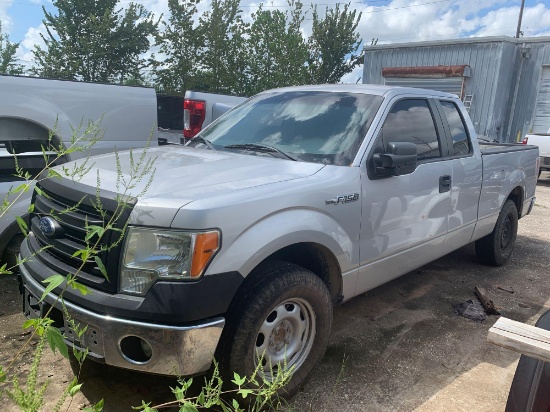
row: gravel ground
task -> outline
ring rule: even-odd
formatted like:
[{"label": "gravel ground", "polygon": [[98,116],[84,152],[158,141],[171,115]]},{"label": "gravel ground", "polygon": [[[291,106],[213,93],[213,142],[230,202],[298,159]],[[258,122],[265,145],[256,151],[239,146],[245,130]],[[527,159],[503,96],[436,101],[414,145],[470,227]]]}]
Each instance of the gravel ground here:
[{"label": "gravel ground", "polygon": [[[288,409],[300,411],[449,411],[503,411],[519,354],[486,343],[487,331],[498,317],[492,316],[480,323],[456,316],[452,305],[474,297],[473,289],[475,285],[485,288],[504,316],[531,324],[550,306],[550,173],[543,173],[537,187],[537,202],[531,215],[521,220],[516,248],[510,262],[503,268],[483,266],[477,262],[472,246],[468,246],[430,264],[356,298],[335,309],[334,327],[329,347],[321,364],[317,367],[311,380],[290,404]],[[127,411],[145,400],[157,403],[172,399],[169,387],[176,385],[173,379],[157,377],[90,363],[82,372],[83,389],[64,410],[77,411],[103,398],[106,412]],[[21,299],[15,278],[7,276],[0,283],[0,365],[6,366],[17,352],[21,350],[26,337],[22,329]],[[73,375],[69,361],[48,351],[42,362],[39,382],[50,381],[44,410],[49,411]],[[32,346],[23,350],[23,357],[12,366],[23,377],[28,373]],[[3,397],[0,402],[0,411],[17,410]],[[500,290],[497,286],[512,290],[514,294]]]}]

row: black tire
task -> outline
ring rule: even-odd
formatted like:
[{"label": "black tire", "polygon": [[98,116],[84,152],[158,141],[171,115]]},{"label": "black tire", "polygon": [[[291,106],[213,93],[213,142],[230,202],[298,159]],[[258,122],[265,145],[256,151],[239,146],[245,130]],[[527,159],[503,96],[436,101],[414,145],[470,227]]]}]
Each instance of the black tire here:
[{"label": "black tire", "polygon": [[502,266],[508,261],[513,251],[517,236],[518,222],[518,212],[515,204],[512,200],[508,200],[504,203],[492,233],[476,241],[475,245],[477,257],[485,264],[496,266]]},{"label": "black tire", "polygon": [[17,265],[17,258],[19,254],[21,244],[24,239],[24,234],[16,234],[10,241],[6,247],[3,254],[1,261],[2,264],[6,263],[7,265],[6,267],[11,269],[13,273],[19,273],[19,269]]},{"label": "black tire", "polygon": [[[219,350],[217,355],[222,374],[231,379],[234,371],[243,376],[251,376],[259,360],[255,353],[262,351],[266,379],[270,379],[269,364],[270,358],[274,369],[278,358],[287,356],[286,367],[295,366],[293,376],[285,388],[278,392],[280,396],[287,398],[294,396],[307,380],[313,369],[323,356],[327,346],[331,329],[333,310],[330,294],[324,282],[313,273],[299,266],[287,262],[273,261],[262,265],[255,270],[261,274],[260,281],[252,286],[246,287],[236,298],[229,311]],[[269,336],[264,336],[271,331]]]}]

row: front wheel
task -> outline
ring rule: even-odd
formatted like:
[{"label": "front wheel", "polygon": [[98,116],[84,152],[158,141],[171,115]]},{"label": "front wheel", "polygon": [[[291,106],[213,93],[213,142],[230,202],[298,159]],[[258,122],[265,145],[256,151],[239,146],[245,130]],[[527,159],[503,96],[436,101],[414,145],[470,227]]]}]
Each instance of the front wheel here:
[{"label": "front wheel", "polygon": [[492,233],[480,239],[475,243],[476,253],[479,259],[484,263],[495,266],[502,266],[508,261],[513,251],[517,235],[518,223],[518,212],[515,203],[511,200],[507,200],[504,204],[498,218]]},{"label": "front wheel", "polygon": [[332,304],[330,294],[322,280],[313,273],[299,266],[284,262],[269,262],[259,268],[262,281],[238,298],[238,302],[229,315],[221,344],[223,348],[219,361],[226,374],[236,372],[243,376],[251,376],[256,369],[264,380],[272,381],[277,372],[292,372],[292,377],[280,395],[287,397],[293,396],[306,381],[314,367],[321,359],[328,344],[332,321]]}]

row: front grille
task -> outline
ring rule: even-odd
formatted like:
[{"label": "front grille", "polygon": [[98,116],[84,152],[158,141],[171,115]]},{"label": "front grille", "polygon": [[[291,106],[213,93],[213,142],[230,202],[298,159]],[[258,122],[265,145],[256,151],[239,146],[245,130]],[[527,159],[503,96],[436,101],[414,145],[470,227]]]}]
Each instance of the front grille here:
[{"label": "front grille", "polygon": [[[67,186],[62,185],[58,180],[48,179],[41,182],[38,186],[41,193],[35,192],[33,200],[34,208],[30,221],[29,245],[34,253],[39,251],[38,257],[42,263],[61,274],[75,273],[82,264],[82,258],[74,256],[75,252],[86,248],[86,224],[104,227],[115,214],[119,217],[113,226],[118,229],[123,229],[127,221],[132,208],[135,203],[134,198],[123,210],[116,200],[116,194],[109,192],[100,192],[99,200],[104,214],[100,213],[94,206],[98,199],[94,188],[70,182]],[[80,282],[93,288],[112,293],[117,291],[118,266],[122,245],[121,241],[117,246],[99,253],[98,255],[107,271],[109,280],[105,278],[98,267],[94,257],[90,257],[84,264],[78,275]],[[60,233],[49,237],[44,234],[39,226],[40,219],[46,216],[51,216],[58,222],[62,229]],[[104,235],[98,245],[98,249],[115,244],[122,237],[122,232],[110,230]],[[94,244],[98,237],[94,237],[89,240],[90,244]]]}]

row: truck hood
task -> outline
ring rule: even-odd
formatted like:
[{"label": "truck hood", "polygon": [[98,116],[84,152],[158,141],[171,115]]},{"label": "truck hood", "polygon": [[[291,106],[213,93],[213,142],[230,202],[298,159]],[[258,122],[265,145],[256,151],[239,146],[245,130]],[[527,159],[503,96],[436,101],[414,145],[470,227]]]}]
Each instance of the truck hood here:
[{"label": "truck hood", "polygon": [[[325,165],[287,160],[268,156],[258,156],[226,151],[216,151],[178,146],[164,146],[148,149],[146,158],[155,159],[153,180],[143,195],[139,196],[139,204],[179,208],[192,201],[218,195],[237,190],[241,190],[263,185],[305,177],[317,173]],[[115,192],[118,174],[115,154],[94,156],[87,161],[93,165],[80,182],[87,185],[96,186],[98,173],[100,177],[101,188]],[[130,177],[129,171],[131,162],[130,151],[118,153],[121,171],[127,181]],[[135,196],[146,188],[149,178],[145,176],[130,193]],[[134,162],[138,161],[141,151],[136,149],[133,153]],[[122,192],[124,188],[120,187],[118,191]]]}]

